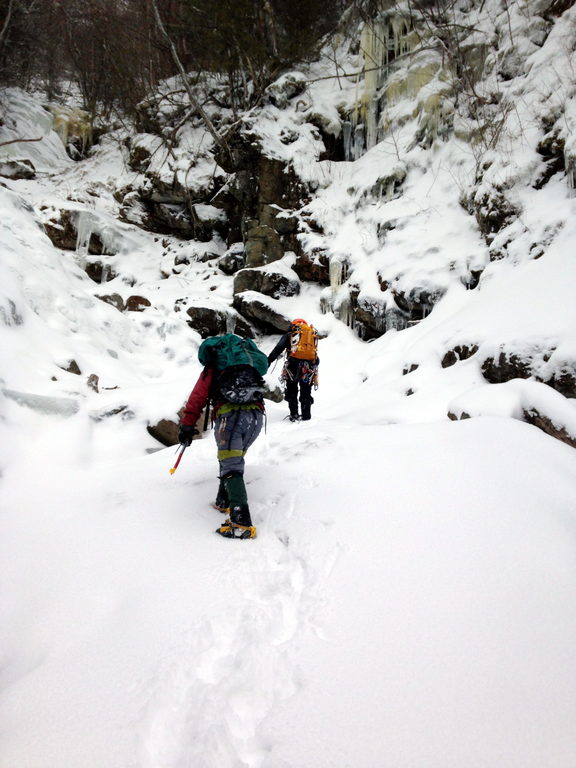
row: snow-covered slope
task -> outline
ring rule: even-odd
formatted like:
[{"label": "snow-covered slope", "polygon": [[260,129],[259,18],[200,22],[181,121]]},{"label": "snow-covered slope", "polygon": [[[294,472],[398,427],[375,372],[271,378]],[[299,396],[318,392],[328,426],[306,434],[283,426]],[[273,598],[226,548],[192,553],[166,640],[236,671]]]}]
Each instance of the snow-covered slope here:
[{"label": "snow-covered slope", "polygon": [[98,462],[91,457],[87,417],[79,414],[64,422],[47,417],[2,479],[2,676],[0,765],[102,768],[176,768],[378,766],[472,767],[569,768],[573,761],[576,676],[571,662],[576,635],[574,552],[576,540],[574,451],[529,426],[505,419],[408,426],[359,426],[354,414],[335,421],[319,396],[315,420],[306,426],[282,422],[283,407],[270,407],[267,433],[255,444],[248,462],[248,487],[259,535],[253,542],[232,542],[213,535],[221,516],[209,507],[216,485],[213,441],[196,442],[171,478],[172,449],[141,458],[118,453],[123,427],[109,428],[110,457]]}]

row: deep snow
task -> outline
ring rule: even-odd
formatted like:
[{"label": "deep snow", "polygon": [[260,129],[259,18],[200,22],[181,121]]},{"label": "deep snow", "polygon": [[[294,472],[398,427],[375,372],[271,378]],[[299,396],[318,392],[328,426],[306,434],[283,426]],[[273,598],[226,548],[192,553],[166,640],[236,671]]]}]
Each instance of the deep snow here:
[{"label": "deep snow", "polygon": [[216,487],[214,448],[211,438],[195,442],[172,477],[173,448],[134,458],[112,454],[108,461],[92,461],[78,448],[90,443],[85,413],[65,421],[45,416],[33,440],[4,474],[0,491],[2,537],[3,627],[2,766],[175,766],[448,766],[570,766],[576,747],[574,728],[576,681],[572,661],[575,639],[576,460],[572,449],[517,421],[487,418],[431,425],[360,426],[352,419],[334,419],[319,402],[313,423],[296,425],[282,421],[283,406],[270,407],[268,433],[255,444],[248,461],[248,488],[259,536],[252,542],[230,542],[213,535],[221,516],[209,507]]}]

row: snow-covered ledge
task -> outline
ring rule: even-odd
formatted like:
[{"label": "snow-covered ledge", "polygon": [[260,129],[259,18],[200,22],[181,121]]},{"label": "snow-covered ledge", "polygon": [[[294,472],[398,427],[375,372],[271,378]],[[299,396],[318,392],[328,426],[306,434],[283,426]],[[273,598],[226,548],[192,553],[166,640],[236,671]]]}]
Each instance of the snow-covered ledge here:
[{"label": "snow-covered ledge", "polygon": [[522,420],[538,427],[548,434],[576,448],[576,401],[565,397],[546,384],[522,379],[514,379],[504,383],[481,386],[464,393],[450,402],[448,408],[449,419],[456,420],[480,416],[497,416]]}]

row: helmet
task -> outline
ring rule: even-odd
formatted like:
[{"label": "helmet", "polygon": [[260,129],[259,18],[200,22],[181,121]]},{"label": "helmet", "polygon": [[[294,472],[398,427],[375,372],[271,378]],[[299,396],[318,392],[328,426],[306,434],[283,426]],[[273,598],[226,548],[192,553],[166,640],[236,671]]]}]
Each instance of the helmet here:
[{"label": "helmet", "polygon": [[291,324],[293,325],[297,325],[306,324],[306,322],[305,320],[301,318],[296,318],[298,319],[294,319]]}]

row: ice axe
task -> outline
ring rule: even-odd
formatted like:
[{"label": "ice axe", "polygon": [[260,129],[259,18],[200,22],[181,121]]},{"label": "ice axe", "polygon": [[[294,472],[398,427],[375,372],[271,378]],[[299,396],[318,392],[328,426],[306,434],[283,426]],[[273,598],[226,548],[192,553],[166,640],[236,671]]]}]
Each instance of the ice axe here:
[{"label": "ice axe", "polygon": [[175,472],[180,462],[184,452],[188,446],[186,443],[182,443],[179,451],[174,465],[169,471],[172,476]]}]

